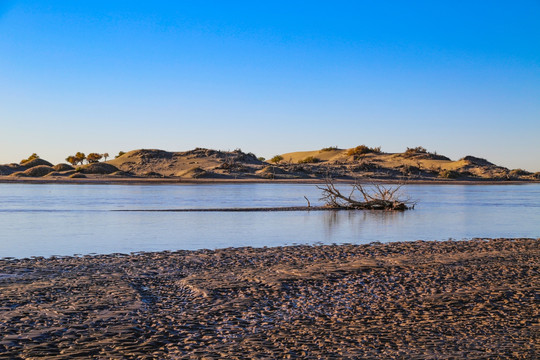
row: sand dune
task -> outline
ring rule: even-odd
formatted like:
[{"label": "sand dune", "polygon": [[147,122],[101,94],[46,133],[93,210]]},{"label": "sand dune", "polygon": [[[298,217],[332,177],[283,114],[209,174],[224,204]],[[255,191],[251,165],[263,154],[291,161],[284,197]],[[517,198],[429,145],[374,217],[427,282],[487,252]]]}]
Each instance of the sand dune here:
[{"label": "sand dune", "polygon": [[[335,148],[287,153],[280,155],[281,161],[261,160],[251,153],[245,153],[240,150],[225,151],[198,148],[182,152],[171,152],[155,149],[146,149],[134,150],[106,162],[77,166],[76,171],[83,173],[88,181],[111,178],[120,178],[197,180],[204,179],[231,180],[310,180],[323,179],[328,176],[339,179],[352,180],[437,181],[441,182],[454,181],[540,181],[540,173],[533,174],[519,169],[512,170],[493,164],[487,160],[470,156],[454,161],[444,156],[428,152],[421,147],[419,151],[411,150],[401,153],[386,153],[369,149],[364,153],[355,153],[354,149],[339,149]],[[0,180],[5,176],[14,176],[20,181],[28,181],[32,178],[47,176],[48,179],[61,179],[71,175],[72,168],[64,164],[57,165],[54,174],[44,171],[53,165],[41,159],[35,159],[23,165],[14,164],[0,165]],[[41,169],[31,170],[30,166]]]}]

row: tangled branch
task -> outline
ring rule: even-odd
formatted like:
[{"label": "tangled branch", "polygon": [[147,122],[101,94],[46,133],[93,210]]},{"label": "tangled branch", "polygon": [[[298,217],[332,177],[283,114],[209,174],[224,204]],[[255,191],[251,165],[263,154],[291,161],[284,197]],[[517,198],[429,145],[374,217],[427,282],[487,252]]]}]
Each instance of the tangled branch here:
[{"label": "tangled branch", "polygon": [[[403,185],[391,186],[386,186],[379,184],[371,184],[366,187],[357,182],[353,185],[349,194],[345,195],[337,188],[331,178],[326,178],[324,186],[317,186],[322,192],[321,200],[325,202],[325,207],[340,209],[362,209],[385,210],[395,210],[402,211],[414,208],[415,203],[407,199],[399,199],[400,190]],[[361,198],[361,201],[356,198],[358,193]]]}]

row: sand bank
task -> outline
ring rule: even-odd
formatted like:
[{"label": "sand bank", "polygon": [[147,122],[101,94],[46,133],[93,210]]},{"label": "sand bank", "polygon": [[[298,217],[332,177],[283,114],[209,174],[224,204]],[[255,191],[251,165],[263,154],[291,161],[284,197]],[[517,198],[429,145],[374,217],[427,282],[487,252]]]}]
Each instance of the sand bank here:
[{"label": "sand bank", "polygon": [[[121,185],[178,185],[201,184],[263,184],[267,183],[272,184],[280,183],[285,184],[324,184],[324,179],[260,179],[254,178],[232,179],[215,178],[205,179],[160,178],[128,177],[90,176],[83,178],[50,177],[46,178],[38,177],[34,178],[26,177],[18,177],[0,176],[0,184],[4,183],[25,184],[97,184],[108,185],[112,184]],[[432,179],[428,180],[412,179],[383,179],[361,178],[359,179],[334,179],[335,183],[339,183],[352,184],[356,182],[365,183],[392,184],[437,185],[499,185],[538,184],[540,180],[488,180],[484,179],[472,180]]]},{"label": "sand bank", "polygon": [[274,248],[247,248],[52,258],[0,259],[0,358],[35,358],[45,356],[57,359],[86,358],[418,358],[534,358],[539,350],[540,239],[497,239],[464,241],[395,243],[391,244],[280,247]]}]

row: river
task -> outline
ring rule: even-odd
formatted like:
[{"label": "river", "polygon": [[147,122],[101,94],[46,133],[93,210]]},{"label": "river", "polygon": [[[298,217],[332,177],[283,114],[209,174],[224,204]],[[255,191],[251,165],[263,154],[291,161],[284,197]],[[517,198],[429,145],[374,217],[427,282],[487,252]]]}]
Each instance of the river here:
[{"label": "river", "polygon": [[306,206],[305,196],[315,205],[319,204],[320,191],[312,184],[228,184],[166,185],[81,185],[59,184],[0,184],[0,257],[22,257],[84,254],[131,253],[129,252],[252,246],[259,247],[298,244],[364,243],[397,241],[467,239],[478,237],[540,237],[540,184],[506,185],[408,185],[403,188],[404,195],[418,202],[414,210],[404,212],[360,211],[238,212],[231,213],[215,212],[194,213],[176,212],[119,212],[110,210],[194,208]]}]

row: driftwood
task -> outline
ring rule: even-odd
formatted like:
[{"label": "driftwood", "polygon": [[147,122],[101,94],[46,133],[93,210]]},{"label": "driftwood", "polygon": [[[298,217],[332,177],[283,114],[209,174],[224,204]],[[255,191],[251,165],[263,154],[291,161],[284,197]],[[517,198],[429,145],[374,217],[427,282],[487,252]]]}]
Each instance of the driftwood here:
[{"label": "driftwood", "polygon": [[[404,200],[399,198],[400,190],[403,184],[391,187],[373,183],[368,186],[364,186],[359,183],[354,183],[348,196],[342,194],[340,190],[336,188],[335,184],[331,178],[327,178],[324,186],[317,186],[323,193],[321,198],[325,203],[325,207],[333,209],[358,209],[381,210],[393,210],[402,211],[414,208],[415,203],[408,199]],[[356,199],[356,194],[360,194],[361,200]]]}]

